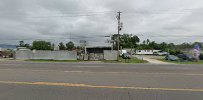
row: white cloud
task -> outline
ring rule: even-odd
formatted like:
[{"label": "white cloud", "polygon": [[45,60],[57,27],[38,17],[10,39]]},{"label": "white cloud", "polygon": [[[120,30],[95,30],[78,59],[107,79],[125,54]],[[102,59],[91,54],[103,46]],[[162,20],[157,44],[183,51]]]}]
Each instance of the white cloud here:
[{"label": "white cloud", "polygon": [[[17,41],[21,40],[29,40],[29,42],[36,39],[46,39],[50,41],[57,42],[63,41],[67,42],[71,33],[71,38],[76,42],[82,39],[90,40],[88,41],[92,42],[96,42],[96,44],[100,44],[104,43],[105,38],[103,36],[116,33],[117,24],[115,16],[115,12],[119,10],[123,11],[122,16],[122,21],[124,24],[124,28],[122,33],[140,34],[147,33],[151,35],[144,35],[139,38],[144,39],[149,38],[158,42],[172,42],[179,43],[184,42],[203,41],[201,39],[202,37],[194,37],[200,35],[202,35],[203,29],[202,27],[203,13],[201,12],[203,8],[203,1],[199,0],[131,0],[65,0],[42,0],[38,1],[34,0],[0,0],[0,44],[6,42],[6,43],[17,44]],[[159,37],[159,35],[180,35],[177,37]],[[193,36],[193,37],[179,37],[182,35]],[[107,12],[109,11],[116,11],[114,12]],[[152,34],[155,37],[151,37]],[[83,16],[88,15],[90,16]]]}]

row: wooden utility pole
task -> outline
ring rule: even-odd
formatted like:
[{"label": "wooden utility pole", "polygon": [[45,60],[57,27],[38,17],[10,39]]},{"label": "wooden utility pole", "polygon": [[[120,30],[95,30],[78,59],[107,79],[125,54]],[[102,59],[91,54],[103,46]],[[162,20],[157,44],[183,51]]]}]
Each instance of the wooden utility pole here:
[{"label": "wooden utility pole", "polygon": [[118,23],[118,29],[117,42],[118,42],[117,47],[118,45],[117,50],[118,50],[117,53],[118,51],[117,59],[119,62],[119,58],[120,52],[119,53],[120,47],[120,32],[122,29],[122,24],[120,20],[121,18],[121,13],[123,12],[118,11],[120,12],[116,12],[119,14],[115,17],[117,17]]}]

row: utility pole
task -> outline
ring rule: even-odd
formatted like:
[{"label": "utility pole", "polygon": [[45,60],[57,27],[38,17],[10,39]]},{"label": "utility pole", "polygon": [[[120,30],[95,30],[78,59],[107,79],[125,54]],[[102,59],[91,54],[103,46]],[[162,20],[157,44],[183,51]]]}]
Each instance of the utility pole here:
[{"label": "utility pole", "polygon": [[118,33],[117,40],[118,44],[116,45],[118,45],[117,52],[118,52],[117,59],[119,62],[119,58],[120,52],[119,53],[120,47],[120,32],[122,29],[122,24],[120,20],[121,18],[121,13],[123,12],[118,11],[120,12],[116,12],[119,14],[115,17],[117,17],[118,25]]}]

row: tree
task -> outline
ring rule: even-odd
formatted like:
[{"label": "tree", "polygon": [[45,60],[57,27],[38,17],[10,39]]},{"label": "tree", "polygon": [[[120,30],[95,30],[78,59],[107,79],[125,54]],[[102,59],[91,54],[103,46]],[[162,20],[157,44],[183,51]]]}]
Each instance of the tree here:
[{"label": "tree", "polygon": [[64,44],[62,43],[64,42],[60,42],[58,46],[59,46],[59,50],[66,50],[66,48]]},{"label": "tree", "polygon": [[166,42],[162,42],[160,45],[160,49],[164,51],[167,51],[168,47],[168,44]]},{"label": "tree", "polygon": [[131,38],[131,42],[135,45],[132,47],[136,48],[137,47],[137,43],[141,42],[140,41],[139,37],[135,35]]},{"label": "tree", "polygon": [[144,39],[143,44],[146,44],[146,41]]},{"label": "tree", "polygon": [[52,43],[51,48],[51,50],[55,50],[55,45],[56,44]]},{"label": "tree", "polygon": [[149,48],[152,49],[159,49],[159,48],[158,44],[154,41],[153,41],[149,43]]},{"label": "tree", "polygon": [[[135,35],[132,35],[132,34],[124,34],[120,36],[120,46],[122,46],[123,48],[136,48],[137,47],[137,43],[139,43],[140,42],[140,39],[138,38],[138,36]],[[117,41],[116,42],[117,42]],[[117,43],[116,43],[117,44]]]},{"label": "tree", "polygon": [[25,43],[24,45],[24,41],[19,41],[19,45],[20,47],[24,47]]},{"label": "tree", "polygon": [[16,47],[22,47],[31,48],[30,44],[26,43],[25,45],[24,41],[19,41],[19,45]]},{"label": "tree", "polygon": [[71,41],[66,44],[67,50],[73,50],[75,47],[74,43]]},{"label": "tree", "polygon": [[176,47],[174,43],[170,43],[169,42],[168,47],[170,50],[174,49],[172,50],[176,49]]},{"label": "tree", "polygon": [[150,41],[148,38],[146,41],[149,46]]},{"label": "tree", "polygon": [[50,42],[42,41],[34,41],[33,44],[32,49],[37,50],[52,50],[52,47]]},{"label": "tree", "polygon": [[191,44],[187,43],[184,43],[180,44],[176,46],[178,49],[182,49],[193,48]]}]

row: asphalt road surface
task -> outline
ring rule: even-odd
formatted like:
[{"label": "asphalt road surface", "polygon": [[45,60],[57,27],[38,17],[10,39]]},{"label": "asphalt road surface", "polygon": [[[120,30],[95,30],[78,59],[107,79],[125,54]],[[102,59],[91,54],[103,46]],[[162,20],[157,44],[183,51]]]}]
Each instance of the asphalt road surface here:
[{"label": "asphalt road surface", "polygon": [[0,100],[203,100],[203,65],[181,65],[169,64],[165,65],[151,64],[113,64],[95,63],[91,62],[87,63],[49,63],[10,61],[0,61]]}]

